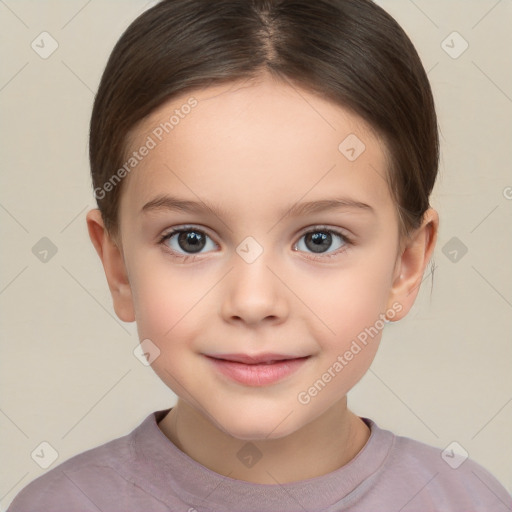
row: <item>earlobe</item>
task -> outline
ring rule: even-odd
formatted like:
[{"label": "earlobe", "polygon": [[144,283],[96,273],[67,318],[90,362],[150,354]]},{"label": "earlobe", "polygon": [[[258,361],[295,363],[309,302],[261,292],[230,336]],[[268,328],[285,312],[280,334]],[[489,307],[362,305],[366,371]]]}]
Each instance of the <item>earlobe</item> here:
[{"label": "earlobe", "polygon": [[424,274],[426,268],[431,258],[437,238],[439,220],[437,212],[434,209],[430,208],[425,212],[421,226],[414,231],[407,239],[398,259],[391,291],[388,304],[389,308],[394,304],[399,303],[402,307],[399,313],[394,316],[393,320],[399,320],[405,316],[411,308],[417,296]]},{"label": "earlobe", "polygon": [[87,225],[90,239],[98,254],[101,259],[113,301],[114,309],[118,317],[125,322],[131,322],[135,321],[135,317],[131,289],[122,252],[105,227],[101,213],[97,208],[89,211],[86,217]]}]

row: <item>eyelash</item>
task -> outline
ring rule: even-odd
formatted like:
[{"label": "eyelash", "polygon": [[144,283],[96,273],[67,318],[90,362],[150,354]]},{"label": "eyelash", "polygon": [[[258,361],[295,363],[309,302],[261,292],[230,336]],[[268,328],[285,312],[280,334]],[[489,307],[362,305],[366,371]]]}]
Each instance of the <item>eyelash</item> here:
[{"label": "eyelash", "polygon": [[[333,234],[337,236],[342,240],[344,245],[332,253],[328,253],[322,256],[315,257],[305,256],[309,259],[316,261],[337,256],[346,251],[350,246],[354,245],[353,240],[348,236],[340,231],[325,227],[326,226],[315,226],[307,231],[304,232],[300,235],[299,240],[306,235],[319,232]],[[159,245],[164,245],[166,250],[173,254],[172,256],[185,262],[197,260],[197,255],[193,254],[188,255],[177,253],[165,244],[173,235],[188,232],[196,232],[211,238],[204,230],[191,226],[185,226],[187,227],[175,228],[161,236],[158,242]]]}]

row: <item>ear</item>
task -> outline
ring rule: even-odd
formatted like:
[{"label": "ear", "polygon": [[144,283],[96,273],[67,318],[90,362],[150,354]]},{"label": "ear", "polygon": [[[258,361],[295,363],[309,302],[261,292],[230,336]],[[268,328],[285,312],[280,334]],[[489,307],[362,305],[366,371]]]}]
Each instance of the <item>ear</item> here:
[{"label": "ear", "polygon": [[402,306],[401,310],[390,320],[395,321],[405,317],[413,305],[416,298],[424,275],[425,269],[430,260],[436,243],[439,224],[439,218],[437,213],[434,209],[430,208],[425,212],[421,226],[418,228],[407,237],[403,246],[401,247],[394,274],[392,287],[388,303],[388,308],[397,303]]},{"label": "ear", "polygon": [[88,230],[91,241],[101,259],[113,301],[114,309],[118,317],[125,322],[133,322],[135,318],[131,289],[122,252],[105,227],[101,213],[97,208],[89,211],[86,217]]}]

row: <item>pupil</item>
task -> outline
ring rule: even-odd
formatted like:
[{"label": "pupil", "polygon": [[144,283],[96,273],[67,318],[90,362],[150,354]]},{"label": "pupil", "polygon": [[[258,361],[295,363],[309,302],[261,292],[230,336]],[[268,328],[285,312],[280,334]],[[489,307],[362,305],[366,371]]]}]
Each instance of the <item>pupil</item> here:
[{"label": "pupil", "polygon": [[199,233],[191,231],[180,233],[178,239],[179,244],[182,249],[189,252],[199,252],[204,246],[204,237]]},{"label": "pupil", "polygon": [[[328,233],[318,232],[306,237],[306,244],[311,251],[318,253],[322,252],[322,249],[328,249],[331,244],[332,235]],[[310,237],[313,243],[311,247],[307,242]]]}]

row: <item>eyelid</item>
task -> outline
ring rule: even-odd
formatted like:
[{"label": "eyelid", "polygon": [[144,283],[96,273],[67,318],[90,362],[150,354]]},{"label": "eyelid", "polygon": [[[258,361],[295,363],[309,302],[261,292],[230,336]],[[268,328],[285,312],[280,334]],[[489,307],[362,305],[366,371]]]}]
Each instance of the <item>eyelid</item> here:
[{"label": "eyelid", "polygon": [[192,224],[187,224],[181,225],[174,226],[165,230],[163,234],[158,235],[158,240],[161,242],[172,235],[184,231],[197,231],[203,233],[209,237],[213,242],[215,237],[212,235],[208,228],[206,228],[200,225]]},{"label": "eyelid", "polygon": [[345,228],[343,228],[336,226],[332,226],[325,224],[316,224],[303,229],[304,230],[299,231],[299,235],[302,236],[307,233],[320,231],[324,230],[325,231],[336,233],[343,236],[344,238],[351,239],[355,237],[350,231]]},{"label": "eyelid", "polygon": [[[324,230],[338,234],[352,243],[354,236],[350,231],[345,228],[331,226],[324,224],[315,224],[298,231],[297,236],[299,237],[309,233]],[[185,224],[171,227],[164,231],[164,233],[158,236],[158,240],[161,242],[172,235],[178,232],[190,230],[196,230],[205,234],[211,238],[217,246],[220,245],[214,241],[215,237],[210,233],[209,229],[197,224]]]}]

